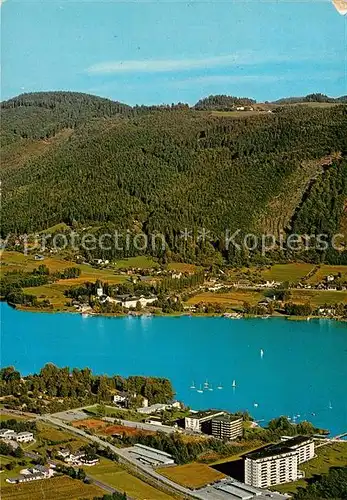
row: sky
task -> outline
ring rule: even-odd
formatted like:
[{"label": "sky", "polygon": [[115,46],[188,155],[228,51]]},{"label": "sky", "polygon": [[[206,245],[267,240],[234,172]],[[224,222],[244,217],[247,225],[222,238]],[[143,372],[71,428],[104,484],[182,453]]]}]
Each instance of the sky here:
[{"label": "sky", "polygon": [[24,92],[55,90],[67,90],[91,93],[130,104],[154,104],[180,102],[194,103],[206,95],[221,94],[251,97],[261,101],[320,92],[333,96],[347,94],[347,16],[340,16],[329,0],[226,0],[196,0],[184,1],[152,0],[78,0],[1,0],[2,30],[2,70],[1,99],[4,100]]}]

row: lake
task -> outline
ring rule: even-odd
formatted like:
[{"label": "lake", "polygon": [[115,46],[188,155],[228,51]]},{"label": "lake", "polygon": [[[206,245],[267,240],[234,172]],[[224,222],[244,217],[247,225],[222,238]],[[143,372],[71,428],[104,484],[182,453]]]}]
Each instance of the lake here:
[{"label": "lake", "polygon": [[[85,318],[78,314],[63,313],[54,314],[16,311],[3,302],[1,308],[1,366],[13,365],[24,374],[36,372],[47,362],[52,362],[59,366],[90,367],[94,373],[103,374],[162,376],[171,379],[178,398],[195,409],[220,408],[231,411],[248,410],[257,420],[266,421],[276,416],[285,415],[300,421],[306,419],[336,434],[347,430],[347,324],[328,320],[290,321],[281,318],[232,320],[227,318],[187,317],[136,317],[113,318],[97,316]],[[200,393],[190,388],[193,382],[198,390],[207,380],[211,389]],[[231,387],[234,379],[237,387]]]}]

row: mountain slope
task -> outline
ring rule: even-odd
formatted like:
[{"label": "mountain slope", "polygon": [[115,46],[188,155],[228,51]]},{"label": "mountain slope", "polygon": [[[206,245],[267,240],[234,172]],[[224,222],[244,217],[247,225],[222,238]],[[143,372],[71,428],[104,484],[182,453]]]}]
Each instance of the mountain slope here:
[{"label": "mountain slope", "polygon": [[[104,225],[149,233],[155,231],[163,232],[172,251],[191,260],[195,260],[197,249],[192,245],[181,246],[180,232],[187,228],[196,232],[203,227],[208,231],[214,248],[223,251],[224,230],[259,233],[276,227],[276,232],[287,229],[298,205],[302,203],[307,187],[323,177],[325,159],[329,157],[330,169],[345,162],[347,150],[347,107],[340,105],[331,108],[319,109],[287,106],[272,113],[260,113],[252,117],[231,118],[211,116],[209,112],[188,110],[152,112],[134,116],[126,107],[121,120],[116,116],[89,117],[84,114],[77,127],[48,147],[43,154],[32,156],[26,161],[17,161],[21,155],[18,143],[11,143],[2,172],[3,200],[2,233],[37,231],[61,222]],[[6,132],[17,119],[17,108],[7,108]],[[338,226],[343,210],[338,207],[334,213],[334,225]],[[296,200],[283,216],[286,199]],[[59,126],[63,123],[61,116],[67,116],[59,111],[56,121]],[[339,197],[347,199],[347,193],[343,184]],[[29,139],[22,138],[19,142],[23,146]],[[329,181],[326,185],[329,190],[333,184]],[[275,202],[283,198],[282,205]],[[36,114],[36,104],[31,120]]]}]

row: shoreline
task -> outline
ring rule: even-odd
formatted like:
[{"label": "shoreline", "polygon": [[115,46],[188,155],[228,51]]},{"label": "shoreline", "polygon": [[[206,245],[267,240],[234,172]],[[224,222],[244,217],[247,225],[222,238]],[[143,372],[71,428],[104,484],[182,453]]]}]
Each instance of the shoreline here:
[{"label": "shoreline", "polygon": [[127,317],[140,318],[144,317],[153,318],[163,318],[167,317],[178,318],[184,317],[195,318],[222,318],[234,321],[239,320],[256,319],[263,320],[284,319],[288,321],[309,322],[309,321],[326,320],[339,322],[343,323],[347,323],[347,318],[339,318],[320,316],[294,316],[283,314],[279,314],[264,316],[246,314],[240,317],[226,317],[224,313],[196,313],[192,314],[187,312],[177,313],[157,313],[145,312],[119,313],[101,313],[92,311],[83,313],[79,311],[69,310],[48,310],[40,308],[28,307],[21,307],[2,301],[12,308],[22,312],[56,314],[66,314],[79,315],[83,317],[90,317],[121,318],[129,318]]}]

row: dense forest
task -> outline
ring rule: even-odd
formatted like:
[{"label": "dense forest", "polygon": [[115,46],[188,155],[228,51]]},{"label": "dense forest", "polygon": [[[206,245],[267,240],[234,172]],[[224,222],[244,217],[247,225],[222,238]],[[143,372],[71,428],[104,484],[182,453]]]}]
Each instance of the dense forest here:
[{"label": "dense forest", "polygon": [[[170,106],[134,108],[104,99],[77,93],[56,92],[50,93],[26,94],[2,103],[3,118],[1,135],[4,141],[2,156],[2,236],[36,232],[64,222],[82,234],[86,226],[97,235],[128,230],[133,235],[163,233],[166,244],[166,248],[151,248],[146,252],[162,259],[176,259],[205,264],[223,260],[236,264],[264,260],[257,247],[252,252],[238,251],[226,244],[226,232],[240,231],[240,238],[250,232],[257,234],[269,231],[276,223],[276,232],[283,231],[287,234],[293,229],[306,233],[324,230],[329,236],[340,231],[345,217],[347,194],[347,106],[342,104],[329,107],[279,106],[268,112],[258,111],[251,115],[217,116],[203,110],[206,103],[222,100],[228,96],[211,96],[192,109],[183,104]],[[346,252],[313,250],[299,255],[300,259],[336,263],[347,263]],[[135,255],[140,252],[131,246],[123,250],[95,251],[86,257],[114,258]],[[294,255],[286,250],[272,252],[270,260],[292,260]],[[191,231],[188,238],[181,238],[184,230]],[[202,228],[208,238],[198,238]],[[243,103],[230,96],[228,102]],[[283,198],[282,205],[275,204]]]}]

